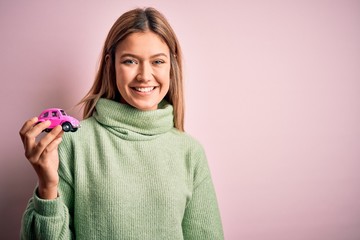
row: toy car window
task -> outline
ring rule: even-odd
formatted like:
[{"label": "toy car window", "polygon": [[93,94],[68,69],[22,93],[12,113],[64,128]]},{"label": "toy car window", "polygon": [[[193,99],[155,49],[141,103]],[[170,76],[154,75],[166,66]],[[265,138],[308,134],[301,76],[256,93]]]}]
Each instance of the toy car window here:
[{"label": "toy car window", "polygon": [[43,117],[48,117],[48,112],[45,112],[43,115]]},{"label": "toy car window", "polygon": [[64,110],[60,110],[61,114],[64,116],[66,116],[67,115]]},{"label": "toy car window", "polygon": [[55,111],[52,112],[52,117],[56,117],[57,116],[57,112]]}]

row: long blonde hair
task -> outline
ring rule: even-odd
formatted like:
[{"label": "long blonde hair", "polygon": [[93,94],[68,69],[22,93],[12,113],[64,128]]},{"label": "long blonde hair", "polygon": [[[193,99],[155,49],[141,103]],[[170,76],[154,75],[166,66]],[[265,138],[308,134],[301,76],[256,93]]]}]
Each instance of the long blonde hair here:
[{"label": "long blonde hair", "polygon": [[79,104],[83,104],[84,109],[83,116],[84,119],[89,118],[94,112],[97,101],[101,98],[117,100],[121,97],[116,85],[115,66],[115,50],[119,43],[132,33],[139,32],[152,31],[161,37],[166,43],[170,50],[170,59],[171,63],[170,76],[170,85],[169,90],[165,98],[169,103],[173,105],[174,111],[174,127],[181,131],[184,131],[184,100],[183,85],[182,56],[181,49],[175,33],[166,19],[160,12],[153,8],[136,8],[121,15],[114,24],[110,30],[104,44],[98,70],[93,85],[89,91]]}]

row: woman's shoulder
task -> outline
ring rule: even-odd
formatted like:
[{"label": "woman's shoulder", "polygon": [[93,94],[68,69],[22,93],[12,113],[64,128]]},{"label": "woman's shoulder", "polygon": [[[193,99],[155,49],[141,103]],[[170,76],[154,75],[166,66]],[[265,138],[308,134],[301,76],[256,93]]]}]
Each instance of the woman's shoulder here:
[{"label": "woman's shoulder", "polygon": [[177,130],[173,130],[173,134],[177,140],[180,144],[175,147],[177,150],[181,149],[185,155],[185,159],[187,162],[186,166],[193,172],[196,173],[197,176],[193,183],[200,181],[199,179],[204,179],[209,173],[206,153],[204,148],[202,144],[197,138],[190,134],[185,132],[181,132]]},{"label": "woman's shoulder", "polygon": [[204,149],[202,143],[194,136],[186,132],[182,132],[174,128],[171,132],[172,133],[173,141],[180,142],[178,143],[182,144],[188,149],[192,151],[199,152],[204,152]]}]

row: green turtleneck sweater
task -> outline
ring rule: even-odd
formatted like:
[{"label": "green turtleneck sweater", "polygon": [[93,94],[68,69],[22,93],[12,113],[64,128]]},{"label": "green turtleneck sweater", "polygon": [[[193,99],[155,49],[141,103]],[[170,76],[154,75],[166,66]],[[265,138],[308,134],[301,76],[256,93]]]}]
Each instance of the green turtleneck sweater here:
[{"label": "green turtleneck sweater", "polygon": [[60,165],[59,170],[60,181],[59,186],[59,197],[54,200],[42,200],[34,193],[23,216],[21,235],[23,239],[99,239],[103,240],[116,239],[162,240],[193,239],[215,240],[224,238],[215,194],[205,155],[202,146],[187,134],[180,132],[173,127],[173,107],[163,101],[156,111],[141,111],[129,106],[105,99],[100,99],[97,104],[95,114],[82,122],[82,127],[75,133],[66,133],[59,148]]}]

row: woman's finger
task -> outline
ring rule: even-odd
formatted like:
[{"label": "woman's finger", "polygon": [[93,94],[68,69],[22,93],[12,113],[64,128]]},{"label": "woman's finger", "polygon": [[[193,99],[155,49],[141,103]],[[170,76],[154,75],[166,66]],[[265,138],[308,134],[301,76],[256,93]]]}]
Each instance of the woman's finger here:
[{"label": "woman's finger", "polygon": [[19,132],[19,134],[23,142],[24,142],[25,135],[27,131],[29,131],[38,120],[37,116],[32,118],[26,121],[22,127],[21,128]]},{"label": "woman's finger", "polygon": [[61,138],[62,134],[62,128],[61,126],[57,126],[39,141],[36,145],[32,154],[32,156],[35,160],[39,159],[40,156],[47,147],[48,150],[48,146],[55,140]]},{"label": "woman's finger", "polygon": [[51,125],[50,121],[47,121],[37,124],[28,130],[24,135],[24,141],[23,139],[25,151],[25,156],[30,160],[29,158],[31,158],[33,154],[32,152],[36,145],[36,137],[45,129]]},{"label": "woman's finger", "polygon": [[57,149],[58,145],[61,143],[62,139],[61,137],[58,137],[54,139],[46,148],[48,151],[52,151],[56,149]]}]

